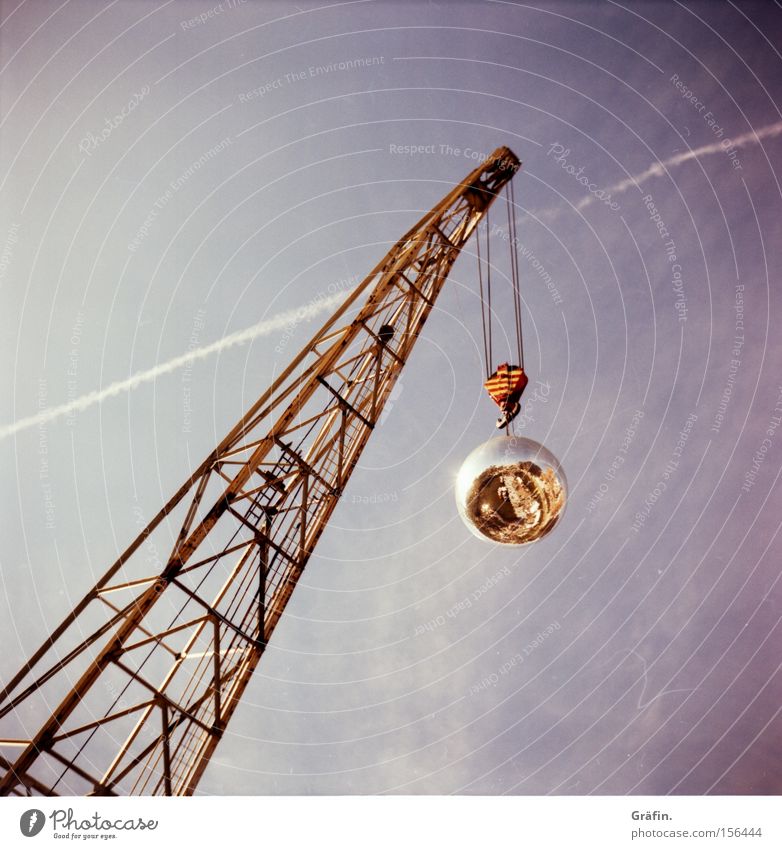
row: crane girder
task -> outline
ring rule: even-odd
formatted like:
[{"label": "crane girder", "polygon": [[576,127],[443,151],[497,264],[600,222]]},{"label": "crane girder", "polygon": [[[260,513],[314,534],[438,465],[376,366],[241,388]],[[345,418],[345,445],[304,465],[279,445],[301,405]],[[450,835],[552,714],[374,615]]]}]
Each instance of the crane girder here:
[{"label": "crane girder", "polygon": [[318,540],[321,536],[457,256],[497,195],[521,165],[509,148],[499,148],[404,235],[347,299],[72,611],[0,694],[0,721],[16,735],[0,738],[0,793],[6,795],[192,795],[230,720]]}]

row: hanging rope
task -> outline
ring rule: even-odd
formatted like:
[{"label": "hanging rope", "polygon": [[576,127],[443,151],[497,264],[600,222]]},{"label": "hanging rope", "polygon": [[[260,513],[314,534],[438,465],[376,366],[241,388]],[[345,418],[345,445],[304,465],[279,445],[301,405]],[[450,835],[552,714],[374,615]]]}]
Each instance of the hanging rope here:
[{"label": "hanging rope", "polygon": [[520,366],[524,368],[523,333],[522,320],[519,264],[518,257],[518,243],[516,221],[516,214],[515,193],[512,180],[506,189],[506,205],[508,220],[508,229],[510,246],[511,274],[517,342],[517,348]]},{"label": "hanging rope", "polygon": [[482,254],[480,232],[480,226],[476,231],[476,236],[478,271],[480,294],[485,366],[486,378],[490,377],[494,369],[493,358],[493,332],[491,264],[489,222],[489,215],[487,210],[486,217],[486,230],[485,261]]},{"label": "hanging rope", "polygon": [[[491,247],[489,211],[486,212],[485,250],[481,246],[480,227],[476,232],[477,257],[485,368],[488,379],[495,369],[493,346],[493,320]],[[512,308],[516,339],[515,349],[509,352],[510,358],[516,361],[524,369],[524,356],[522,310],[522,303],[520,287],[520,268],[519,264],[515,196],[512,180],[505,189],[508,240],[510,247],[510,274],[512,301]]]},{"label": "hanging rope", "polygon": [[[491,361],[487,331],[486,301],[484,293],[483,273],[481,256],[480,233],[480,228],[477,229],[476,236],[478,271],[482,324],[484,357],[485,369],[487,379],[491,373],[490,365]],[[489,322],[491,317],[489,314]]]},{"label": "hanging rope", "polygon": [[487,208],[486,217],[486,263],[488,318],[488,344],[489,360],[488,369],[489,375],[493,370],[493,342],[492,327],[493,323],[492,302],[491,269],[490,236],[490,226],[489,211]]},{"label": "hanging rope", "polygon": [[[512,181],[505,188],[505,200],[507,219],[507,230],[504,236],[510,247],[510,275],[502,279],[510,281],[513,317],[515,325],[516,339],[515,347],[510,337],[512,333],[502,334],[508,343],[508,352],[502,351],[502,361],[495,364],[493,348],[493,314],[492,291],[491,234],[488,209],[486,213],[486,235],[485,254],[481,247],[480,226],[476,232],[477,254],[486,377],[484,387],[501,412],[497,422],[497,428],[504,428],[507,434],[511,433],[510,424],[520,412],[520,399],[528,381],[524,368],[524,356],[521,295],[515,196]],[[507,295],[503,294],[500,310],[502,317],[507,313]]]}]

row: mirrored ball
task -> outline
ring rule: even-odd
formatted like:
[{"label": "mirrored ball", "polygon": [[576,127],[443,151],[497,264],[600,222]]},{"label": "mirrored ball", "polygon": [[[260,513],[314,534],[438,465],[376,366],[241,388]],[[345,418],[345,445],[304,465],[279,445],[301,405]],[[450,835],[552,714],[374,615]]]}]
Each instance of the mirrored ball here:
[{"label": "mirrored ball", "polygon": [[492,439],[476,448],[465,460],[458,474],[455,491],[457,505],[461,518],[475,536],[500,544],[521,545],[540,539],[551,531],[563,514],[567,496],[567,485],[564,473],[556,457],[541,444],[524,437],[502,436]]}]

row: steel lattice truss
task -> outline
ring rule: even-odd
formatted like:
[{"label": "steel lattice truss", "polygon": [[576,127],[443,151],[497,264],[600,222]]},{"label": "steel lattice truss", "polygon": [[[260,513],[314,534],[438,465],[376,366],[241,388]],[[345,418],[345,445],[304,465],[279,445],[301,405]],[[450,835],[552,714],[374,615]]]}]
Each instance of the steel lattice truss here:
[{"label": "steel lattice truss", "polygon": [[0,695],[0,718],[16,737],[0,739],[0,793],[57,795],[192,794],[218,743],[363,450],[455,259],[497,194],[519,168],[519,161],[509,149],[501,147],[405,234],[62,623]]}]

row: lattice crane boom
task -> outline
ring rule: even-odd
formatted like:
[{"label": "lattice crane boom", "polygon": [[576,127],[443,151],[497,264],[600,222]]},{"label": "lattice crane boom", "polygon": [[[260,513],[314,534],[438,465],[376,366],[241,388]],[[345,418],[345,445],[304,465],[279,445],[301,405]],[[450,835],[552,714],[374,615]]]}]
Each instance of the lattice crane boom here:
[{"label": "lattice crane boom", "polygon": [[336,505],[457,256],[503,186],[511,179],[521,163],[508,148],[499,148],[402,237],[208,457],[0,693],[0,719],[18,735],[0,740],[0,793],[58,795],[192,794],[238,703],[309,558]]}]

